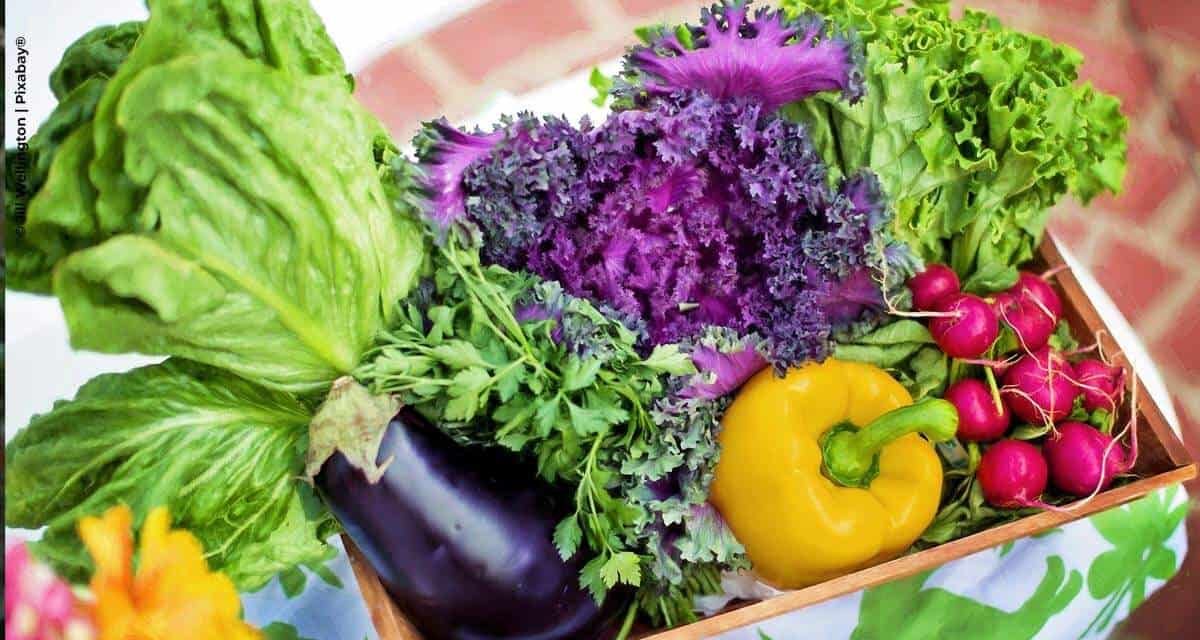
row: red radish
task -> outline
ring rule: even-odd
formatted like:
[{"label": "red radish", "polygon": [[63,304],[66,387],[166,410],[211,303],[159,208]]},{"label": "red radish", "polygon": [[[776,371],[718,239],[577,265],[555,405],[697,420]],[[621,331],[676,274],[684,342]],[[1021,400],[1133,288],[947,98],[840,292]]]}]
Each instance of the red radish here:
[{"label": "red radish", "polygon": [[1000,441],[988,448],[983,454],[976,473],[984,496],[988,503],[998,507],[1008,508],[1044,506],[1039,500],[1047,485],[1047,464],[1036,446],[1024,441],[1008,439]]},{"label": "red radish", "polygon": [[930,264],[925,270],[911,278],[908,282],[908,286],[912,294],[913,307],[920,311],[929,311],[934,309],[939,301],[960,292],[960,284],[957,275],[950,267],[940,264]]},{"label": "red radish", "polygon": [[1054,423],[1069,415],[1079,391],[1074,382],[1074,372],[1070,363],[1060,353],[1044,347],[1023,356],[1004,373],[1000,393],[1002,398],[1019,418],[1034,424]]},{"label": "red radish", "polygon": [[946,314],[931,319],[929,329],[933,337],[943,352],[954,358],[976,358],[982,355],[989,349],[999,333],[998,320],[994,309],[979,297],[969,294],[955,294],[943,299],[936,307],[937,312]]},{"label": "red radish", "polygon": [[1049,314],[1055,324],[1062,317],[1062,302],[1058,295],[1050,284],[1043,278],[1035,274],[1027,272],[1021,272],[1017,282],[1009,291],[1019,299],[1031,304]]},{"label": "red radish", "polygon": [[1125,370],[1121,367],[1107,364],[1097,359],[1087,359],[1074,364],[1075,382],[1083,396],[1083,407],[1090,411],[1104,409],[1113,414],[1120,403],[1124,393],[1125,383]]},{"label": "red radish", "polygon": [[1111,437],[1086,424],[1074,421],[1061,423],[1046,439],[1043,450],[1054,486],[1064,493],[1079,497],[1091,495],[1108,487],[1116,476],[1131,471],[1136,459],[1136,438],[1128,449],[1120,445]]},{"label": "red radish", "polygon": [[1028,300],[1010,292],[1004,292],[994,297],[993,304],[999,316],[1015,333],[1019,343],[1024,351],[1031,351],[1039,349],[1047,344],[1056,327],[1056,320],[1045,311]]},{"label": "red radish", "polygon": [[997,403],[988,386],[980,380],[968,378],[954,383],[945,392],[944,399],[955,405],[959,418],[957,437],[964,441],[983,442],[995,440],[1003,436],[1010,425],[1011,415],[1009,408],[1003,402]]}]

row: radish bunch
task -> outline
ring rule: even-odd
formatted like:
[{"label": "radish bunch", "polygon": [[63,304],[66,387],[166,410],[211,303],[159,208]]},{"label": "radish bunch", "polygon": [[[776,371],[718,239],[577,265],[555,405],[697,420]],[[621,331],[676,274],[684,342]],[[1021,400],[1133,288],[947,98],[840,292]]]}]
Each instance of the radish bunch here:
[{"label": "radish bunch", "polygon": [[[988,383],[967,377],[950,384],[943,397],[959,411],[959,441],[988,444],[975,475],[989,504],[1006,508],[1031,507],[1055,508],[1040,500],[1049,482],[1061,493],[1073,496],[1090,496],[1108,487],[1116,476],[1131,471],[1137,458],[1136,427],[1133,423],[1129,447],[1091,425],[1067,419],[1080,407],[1090,412],[1102,409],[1114,416],[1124,398],[1126,382],[1125,370],[1102,359],[1087,359],[1072,363],[1067,354],[1049,346],[1064,310],[1060,297],[1045,277],[1023,271],[1012,288],[985,298],[962,292],[957,275],[946,265],[931,265],[908,282],[916,315],[929,317],[929,332],[944,353],[968,364],[984,365]],[[1014,416],[1023,422],[1046,427],[1047,434],[1041,447],[1023,440],[1004,439]],[[1003,360],[984,359],[1014,340],[998,340],[1002,327],[1007,327],[1018,347]],[[1001,378],[997,387],[993,373]]]}]

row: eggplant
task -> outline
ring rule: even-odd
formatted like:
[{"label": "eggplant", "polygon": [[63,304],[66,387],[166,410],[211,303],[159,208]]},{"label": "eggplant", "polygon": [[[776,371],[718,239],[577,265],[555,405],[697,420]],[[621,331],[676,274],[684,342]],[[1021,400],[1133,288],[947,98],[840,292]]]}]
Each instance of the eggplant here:
[{"label": "eggplant", "polygon": [[577,584],[583,553],[564,563],[552,543],[553,528],[567,512],[562,501],[528,468],[503,452],[478,451],[460,446],[407,407],[396,414],[384,432],[375,464],[391,459],[375,484],[340,452],[332,454],[314,480],[336,517],[375,569],[392,598],[428,638],[443,640],[542,640],[595,638],[613,624],[619,598],[609,595],[609,606],[601,608]]}]

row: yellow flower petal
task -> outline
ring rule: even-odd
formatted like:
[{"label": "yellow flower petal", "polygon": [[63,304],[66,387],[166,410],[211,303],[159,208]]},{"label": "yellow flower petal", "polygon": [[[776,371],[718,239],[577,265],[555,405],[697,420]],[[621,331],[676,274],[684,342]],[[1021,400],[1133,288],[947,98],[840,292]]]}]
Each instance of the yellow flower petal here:
[{"label": "yellow flower petal", "polygon": [[132,514],[128,506],[122,504],[112,507],[99,518],[90,516],[82,518],[78,524],[79,535],[93,559],[96,569],[92,580],[94,590],[98,583],[115,588],[124,588],[130,583],[131,575],[132,545]]},{"label": "yellow flower petal", "polygon": [[[240,602],[236,588],[226,575],[209,571],[202,544],[188,530],[170,530],[170,519],[166,508],[155,508],[147,517],[140,535],[137,574],[123,581],[93,579],[93,590],[97,597],[96,620],[101,629],[101,640],[257,640],[262,634],[240,619]],[[114,534],[107,526],[121,522],[115,514],[108,523],[110,512],[99,518],[80,523],[81,535],[85,527],[96,541],[106,541]],[[130,520],[126,507],[124,534],[128,545]],[[93,555],[110,552],[107,547],[97,542]],[[123,568],[127,576],[130,569],[130,556],[126,553]]]}]

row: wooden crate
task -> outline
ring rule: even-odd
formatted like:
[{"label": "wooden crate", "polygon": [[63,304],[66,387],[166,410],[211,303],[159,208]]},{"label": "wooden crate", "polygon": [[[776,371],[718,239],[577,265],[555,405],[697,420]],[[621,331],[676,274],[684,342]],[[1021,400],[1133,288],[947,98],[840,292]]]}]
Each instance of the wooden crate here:
[{"label": "wooden crate", "polygon": [[[665,631],[637,630],[632,637],[647,640],[695,640],[768,619],[836,597],[933,569],[948,562],[988,548],[1041,532],[1139,498],[1156,489],[1189,480],[1196,475],[1196,466],[1148,392],[1139,395],[1138,439],[1140,451],[1135,471],[1142,479],[1100,493],[1090,502],[1067,513],[1045,511],[938,546],[764,601],[752,603],[734,603],[723,612],[692,624]],[[421,635],[406,619],[389,597],[373,569],[350,540],[344,539],[356,577],[381,640],[421,640]],[[1082,343],[1099,337],[1107,353],[1117,353],[1119,349],[1102,319],[1072,273],[1063,270],[1056,278],[1063,296],[1064,316]],[[1048,238],[1040,248],[1040,258],[1029,268],[1036,270],[1062,265],[1064,261],[1053,241]],[[1119,358],[1121,364],[1131,370],[1128,362]]]}]

